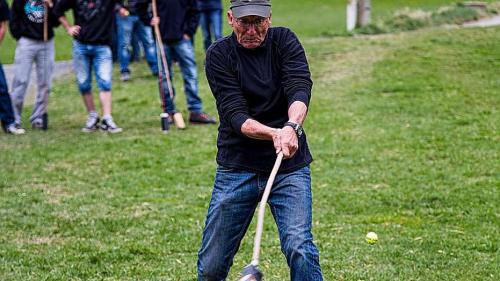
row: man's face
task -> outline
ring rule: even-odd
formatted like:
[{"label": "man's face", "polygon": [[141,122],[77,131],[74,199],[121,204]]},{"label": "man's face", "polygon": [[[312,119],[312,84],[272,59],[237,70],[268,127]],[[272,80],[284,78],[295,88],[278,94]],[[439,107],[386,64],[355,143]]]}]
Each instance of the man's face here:
[{"label": "man's face", "polygon": [[236,36],[238,43],[245,48],[251,49],[259,47],[265,39],[268,30],[271,24],[271,16],[267,18],[252,15],[239,18],[234,17],[230,9],[228,12],[228,20],[229,24],[232,28]]}]

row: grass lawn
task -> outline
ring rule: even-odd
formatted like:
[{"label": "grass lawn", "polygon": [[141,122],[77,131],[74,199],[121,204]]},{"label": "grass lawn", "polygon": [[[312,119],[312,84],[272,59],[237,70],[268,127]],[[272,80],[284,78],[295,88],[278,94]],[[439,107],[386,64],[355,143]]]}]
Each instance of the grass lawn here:
[{"label": "grass lawn", "polygon": [[[395,35],[333,38],[316,37],[304,28],[302,41],[307,51],[315,84],[310,112],[305,127],[315,161],[312,166],[314,211],[313,233],[320,252],[325,280],[499,280],[500,249],[500,190],[499,154],[500,49],[498,43],[500,28],[456,30],[431,29]],[[216,166],[216,127],[191,126],[185,131],[172,130],[168,135],[161,135],[159,120],[160,109],[155,78],[148,74],[145,63],[133,65],[133,83],[114,82],[115,119],[126,131],[118,135],[80,133],[86,117],[72,77],[55,83],[50,106],[51,129],[46,132],[30,131],[20,138],[0,133],[0,280],[195,280],[197,253]],[[276,228],[268,211],[264,234],[261,266],[268,281],[289,280],[286,262],[280,251]],[[228,280],[236,280],[240,270],[251,260],[253,224],[237,256]],[[217,113],[199,59],[200,88],[207,112]],[[378,232],[380,243],[370,246],[363,239],[368,230]],[[178,107],[185,110],[184,94],[179,92]],[[176,87],[181,92],[180,76],[175,76]]]}]

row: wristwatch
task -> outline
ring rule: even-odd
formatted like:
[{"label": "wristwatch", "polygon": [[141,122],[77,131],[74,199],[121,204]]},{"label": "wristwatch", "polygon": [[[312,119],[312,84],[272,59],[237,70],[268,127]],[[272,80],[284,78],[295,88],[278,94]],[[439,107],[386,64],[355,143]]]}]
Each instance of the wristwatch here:
[{"label": "wristwatch", "polygon": [[299,124],[292,122],[286,122],[283,127],[288,126],[292,127],[296,134],[299,139],[302,135],[303,133],[303,127]]}]

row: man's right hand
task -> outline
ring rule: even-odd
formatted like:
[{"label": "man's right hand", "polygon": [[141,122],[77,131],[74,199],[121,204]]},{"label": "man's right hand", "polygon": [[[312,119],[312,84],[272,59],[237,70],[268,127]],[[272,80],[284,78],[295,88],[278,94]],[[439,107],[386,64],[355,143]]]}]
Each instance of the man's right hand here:
[{"label": "man's right hand", "polygon": [[290,127],[287,126],[282,129],[277,129],[273,135],[273,143],[276,150],[277,155],[281,150],[285,159],[288,159],[293,157],[298,149],[298,139],[294,130]]},{"label": "man's right hand", "polygon": [[153,26],[158,25],[160,22],[160,18],[158,17],[153,17],[151,20],[150,25]]},{"label": "man's right hand", "polygon": [[81,28],[80,26],[76,25],[72,26],[71,26],[67,28],[67,32],[70,36],[74,37],[79,35]]}]

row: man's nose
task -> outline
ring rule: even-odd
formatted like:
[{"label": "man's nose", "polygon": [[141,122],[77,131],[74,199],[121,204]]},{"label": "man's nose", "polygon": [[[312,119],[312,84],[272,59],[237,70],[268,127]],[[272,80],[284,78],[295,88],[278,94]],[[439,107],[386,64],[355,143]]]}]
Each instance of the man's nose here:
[{"label": "man's nose", "polygon": [[249,26],[247,30],[247,34],[250,35],[254,35],[258,32],[255,31],[257,31],[255,25],[253,25],[253,24]]}]

